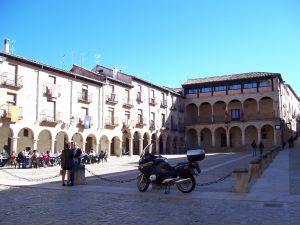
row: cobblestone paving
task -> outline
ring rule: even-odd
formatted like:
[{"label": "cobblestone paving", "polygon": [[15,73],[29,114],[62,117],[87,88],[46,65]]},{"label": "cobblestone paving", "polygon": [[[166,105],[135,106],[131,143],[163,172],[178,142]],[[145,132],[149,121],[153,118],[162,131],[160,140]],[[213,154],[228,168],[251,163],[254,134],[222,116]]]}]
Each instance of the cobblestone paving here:
[{"label": "cobblestone paving", "polygon": [[[289,170],[290,174],[290,192],[291,194],[300,195],[300,148],[296,148],[297,145],[295,145],[295,148],[289,150],[290,156],[289,154],[290,166]],[[296,143],[298,143],[297,141]]]},{"label": "cobblestone paving", "polygon": [[142,224],[149,225],[156,224],[167,225],[218,224],[224,225],[229,224],[235,225],[240,224],[251,225],[249,224],[264,225],[268,224],[277,225],[297,225],[300,214],[300,204],[290,204],[282,203],[273,205],[262,202],[219,200],[208,200],[196,199],[173,194],[167,195],[144,193],[136,193],[136,195],[116,194],[107,194],[87,192],[82,193],[67,187],[61,190],[33,188],[11,188],[0,191],[0,196],[2,203],[0,209],[0,224],[10,225],[21,224],[120,224]]}]

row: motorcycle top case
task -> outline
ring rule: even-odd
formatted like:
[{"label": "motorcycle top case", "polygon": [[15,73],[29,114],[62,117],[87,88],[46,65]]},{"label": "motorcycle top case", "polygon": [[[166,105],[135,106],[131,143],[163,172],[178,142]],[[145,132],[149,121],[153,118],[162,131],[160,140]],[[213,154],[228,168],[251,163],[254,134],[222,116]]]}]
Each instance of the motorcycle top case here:
[{"label": "motorcycle top case", "polygon": [[188,161],[200,161],[204,159],[205,157],[205,151],[202,149],[195,149],[193,150],[187,150],[187,157]]}]

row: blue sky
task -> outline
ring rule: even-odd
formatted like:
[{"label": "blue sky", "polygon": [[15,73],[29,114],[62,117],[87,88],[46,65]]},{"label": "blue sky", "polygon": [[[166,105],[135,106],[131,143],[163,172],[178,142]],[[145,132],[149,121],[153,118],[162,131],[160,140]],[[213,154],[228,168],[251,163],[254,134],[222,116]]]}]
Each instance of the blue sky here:
[{"label": "blue sky", "polygon": [[84,66],[89,69],[93,68],[97,61],[102,65],[109,67],[120,67],[126,73],[135,75],[157,84],[172,87],[179,87],[186,79],[256,71],[281,73],[284,80],[292,86],[298,95],[300,95],[300,33],[300,0],[187,0],[93,0],[78,1],[72,0],[50,0],[46,1],[32,0],[23,1],[13,0],[1,0],[0,29],[0,40],[8,38],[15,41],[13,53],[29,59],[33,59],[57,67],[70,70],[72,63]]}]

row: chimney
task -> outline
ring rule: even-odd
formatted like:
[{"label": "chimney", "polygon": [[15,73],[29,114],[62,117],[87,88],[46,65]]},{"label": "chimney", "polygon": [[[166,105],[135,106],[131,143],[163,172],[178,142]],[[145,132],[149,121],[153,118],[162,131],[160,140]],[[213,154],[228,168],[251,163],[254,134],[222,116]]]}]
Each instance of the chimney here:
[{"label": "chimney", "polygon": [[9,39],[5,39],[4,42],[4,51],[5,53],[9,53]]}]

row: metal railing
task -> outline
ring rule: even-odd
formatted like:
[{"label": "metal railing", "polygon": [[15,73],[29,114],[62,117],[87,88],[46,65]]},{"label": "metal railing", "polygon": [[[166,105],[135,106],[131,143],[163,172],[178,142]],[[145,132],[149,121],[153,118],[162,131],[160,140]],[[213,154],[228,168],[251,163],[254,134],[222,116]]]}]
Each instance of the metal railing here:
[{"label": "metal railing", "polygon": [[78,100],[79,102],[90,103],[92,102],[92,94],[88,94],[85,92],[78,92]]},{"label": "metal railing", "polygon": [[59,123],[63,120],[61,120],[62,113],[60,112],[56,112],[52,110],[43,110],[40,114],[40,122],[46,122],[55,123]]},{"label": "metal railing", "polygon": [[118,103],[118,99],[116,94],[112,93],[112,94],[106,96],[106,102],[109,103],[115,104]]},{"label": "metal railing", "polygon": [[161,103],[160,107],[161,106],[163,108],[167,108],[168,104],[167,105],[167,100],[162,100]]},{"label": "metal railing", "polygon": [[[11,114],[13,113],[12,110],[12,105],[8,104],[3,104],[0,108],[0,117],[3,118],[10,118],[14,115]],[[18,107],[18,115],[19,113],[18,118],[19,120],[23,119],[23,107],[15,106]]]},{"label": "metal railing", "polygon": [[43,94],[48,97],[55,98],[59,97],[61,96],[60,85],[58,85],[51,83],[45,83],[43,86]]},{"label": "metal railing", "polygon": [[123,101],[123,106],[129,108],[133,107],[133,100],[129,98],[124,98]]},{"label": "metal railing", "polygon": [[1,75],[0,79],[1,85],[8,86],[8,87],[21,88],[23,87],[23,76],[17,75],[13,73],[5,72],[4,71]]},{"label": "metal railing", "polygon": [[118,118],[116,117],[107,117],[105,120],[105,125],[108,126],[118,126]]}]

